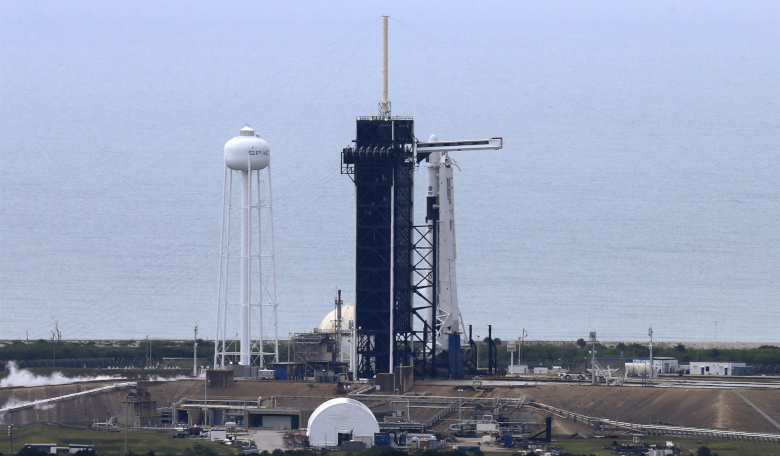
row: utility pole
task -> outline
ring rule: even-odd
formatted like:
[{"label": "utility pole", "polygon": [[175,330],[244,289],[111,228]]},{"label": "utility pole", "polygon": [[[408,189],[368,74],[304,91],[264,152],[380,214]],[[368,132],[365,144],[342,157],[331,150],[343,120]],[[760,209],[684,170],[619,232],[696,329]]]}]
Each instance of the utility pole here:
[{"label": "utility pole", "polygon": [[521,345],[519,359],[520,357],[520,362],[522,365],[523,359],[523,353],[524,341],[524,337],[527,336],[527,333],[525,329],[523,327],[521,337]]},{"label": "utility pole", "polygon": [[595,345],[597,340],[596,331],[590,331],[590,340],[592,344],[592,367],[591,371],[592,381],[592,385],[597,385],[596,360],[596,352]]},{"label": "utility pole", "polygon": [[10,424],[8,426],[8,433],[10,440],[10,454],[13,454],[13,426],[14,425]]},{"label": "utility pole", "polygon": [[716,319],[715,324],[714,341],[714,348],[717,349],[717,325],[718,321]]},{"label": "utility pole", "polygon": [[193,369],[193,377],[196,377],[198,375],[197,370],[197,341],[198,329],[198,325],[196,324],[194,328],[194,348]]},{"label": "utility pole", "polygon": [[649,328],[648,333],[650,340],[649,351],[650,349],[650,377],[651,379],[655,377],[654,365],[653,360],[653,331],[652,324]]},{"label": "utility pole", "polygon": [[493,348],[492,329],[492,325],[488,325],[488,355],[489,359],[488,364],[488,374],[492,375],[494,371],[493,356]]}]

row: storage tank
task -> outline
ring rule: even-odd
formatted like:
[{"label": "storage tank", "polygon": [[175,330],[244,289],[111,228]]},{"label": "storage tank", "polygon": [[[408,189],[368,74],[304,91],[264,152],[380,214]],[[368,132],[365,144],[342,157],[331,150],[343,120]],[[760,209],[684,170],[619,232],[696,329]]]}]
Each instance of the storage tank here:
[{"label": "storage tank", "polygon": [[650,377],[650,363],[635,362],[631,362],[625,364],[626,375],[630,377]]},{"label": "storage tank", "polygon": [[251,166],[251,170],[261,170],[268,166],[270,161],[270,149],[266,141],[255,136],[254,130],[247,126],[241,129],[238,136],[233,138],[226,143],[224,147],[224,155],[227,166],[232,170],[245,171]]}]

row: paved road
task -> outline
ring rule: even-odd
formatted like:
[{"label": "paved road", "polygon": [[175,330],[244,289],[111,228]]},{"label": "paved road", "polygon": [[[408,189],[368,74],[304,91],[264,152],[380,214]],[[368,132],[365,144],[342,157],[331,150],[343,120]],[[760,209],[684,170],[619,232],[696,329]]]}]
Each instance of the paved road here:
[{"label": "paved road", "polygon": [[255,442],[259,451],[267,450],[270,452],[276,449],[284,449],[283,440],[284,431],[272,430],[250,430],[249,432],[250,436]]},{"label": "paved road", "polygon": [[[672,380],[656,379],[655,387],[674,388],[703,388],[726,389],[780,389],[780,381],[760,382],[746,382],[742,381],[738,382],[711,380]],[[586,382],[531,381],[525,380],[488,380],[486,379],[481,381],[483,386],[500,387],[525,386],[558,385],[590,385]],[[426,380],[421,382],[414,382],[417,384],[425,384],[441,386],[473,386],[473,380]],[[638,383],[627,383],[623,386],[643,386]]]}]

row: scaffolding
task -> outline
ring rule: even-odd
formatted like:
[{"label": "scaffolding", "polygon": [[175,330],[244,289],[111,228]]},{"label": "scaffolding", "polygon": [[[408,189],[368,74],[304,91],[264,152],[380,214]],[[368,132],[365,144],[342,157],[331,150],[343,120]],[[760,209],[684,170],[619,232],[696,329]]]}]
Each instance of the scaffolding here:
[{"label": "scaffolding", "polygon": [[325,345],[325,353],[332,353],[333,349],[333,341],[328,333],[311,332],[309,333],[296,333],[293,337],[293,362],[304,367],[302,373],[304,377],[315,377],[316,365],[328,360],[323,360],[323,345]]}]

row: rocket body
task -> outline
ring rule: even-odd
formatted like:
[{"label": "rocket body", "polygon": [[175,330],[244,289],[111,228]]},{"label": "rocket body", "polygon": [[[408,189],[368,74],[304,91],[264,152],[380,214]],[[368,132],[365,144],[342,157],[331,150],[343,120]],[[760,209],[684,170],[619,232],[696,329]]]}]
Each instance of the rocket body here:
[{"label": "rocket body", "polygon": [[[446,152],[431,152],[427,162],[428,180],[426,210],[427,238],[434,248],[434,260],[436,264],[436,274],[429,277],[429,300],[436,296],[436,310],[428,315],[429,322],[437,331],[437,345],[446,343],[450,334],[459,333],[460,313],[457,294],[456,257],[453,174],[452,161]],[[433,135],[429,141],[438,141]]]}]

